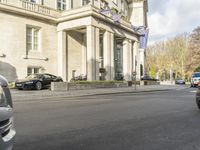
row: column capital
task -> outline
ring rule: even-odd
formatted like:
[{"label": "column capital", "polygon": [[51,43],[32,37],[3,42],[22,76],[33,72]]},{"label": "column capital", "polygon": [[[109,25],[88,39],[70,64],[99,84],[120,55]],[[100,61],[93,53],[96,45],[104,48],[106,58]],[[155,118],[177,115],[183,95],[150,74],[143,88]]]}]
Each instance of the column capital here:
[{"label": "column capital", "polygon": [[123,40],[123,43],[131,43],[133,40],[126,38]]}]

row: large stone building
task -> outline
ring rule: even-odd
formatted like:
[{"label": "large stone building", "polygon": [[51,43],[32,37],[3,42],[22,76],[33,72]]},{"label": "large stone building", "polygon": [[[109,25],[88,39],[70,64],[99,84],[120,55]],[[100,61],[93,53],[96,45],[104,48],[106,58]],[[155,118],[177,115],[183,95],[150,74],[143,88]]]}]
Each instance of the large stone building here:
[{"label": "large stone building", "polygon": [[[72,72],[75,70],[76,75],[82,74],[87,76],[88,81],[103,79],[107,80],[113,80],[121,78],[122,75],[126,81],[131,80],[133,72],[137,72],[138,80],[143,73],[144,59],[145,55],[144,48],[140,48],[140,35],[132,27],[143,26],[147,27],[147,10],[148,12],[147,0],[0,0],[0,73],[8,78],[9,81],[13,81],[19,78],[23,78],[31,73],[46,72],[61,76],[64,80],[69,81],[72,77]],[[101,73],[105,70],[105,73]]]}]

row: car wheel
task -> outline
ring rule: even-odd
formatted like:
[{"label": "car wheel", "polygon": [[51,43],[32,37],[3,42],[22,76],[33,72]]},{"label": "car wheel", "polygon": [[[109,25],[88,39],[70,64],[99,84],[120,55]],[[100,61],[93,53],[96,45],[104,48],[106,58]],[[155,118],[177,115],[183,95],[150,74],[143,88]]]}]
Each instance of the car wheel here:
[{"label": "car wheel", "polygon": [[38,90],[41,90],[42,88],[42,83],[41,82],[37,82],[35,87],[37,91]]}]

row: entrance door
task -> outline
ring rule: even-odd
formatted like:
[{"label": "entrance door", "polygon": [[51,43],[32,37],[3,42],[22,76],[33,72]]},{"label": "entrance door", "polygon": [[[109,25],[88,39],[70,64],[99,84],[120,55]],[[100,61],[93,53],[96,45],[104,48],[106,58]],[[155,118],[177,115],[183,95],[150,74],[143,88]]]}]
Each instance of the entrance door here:
[{"label": "entrance door", "polygon": [[114,57],[115,63],[115,80],[123,80],[123,45],[122,40],[115,38],[115,47],[114,54],[115,52],[114,56],[115,58]]}]

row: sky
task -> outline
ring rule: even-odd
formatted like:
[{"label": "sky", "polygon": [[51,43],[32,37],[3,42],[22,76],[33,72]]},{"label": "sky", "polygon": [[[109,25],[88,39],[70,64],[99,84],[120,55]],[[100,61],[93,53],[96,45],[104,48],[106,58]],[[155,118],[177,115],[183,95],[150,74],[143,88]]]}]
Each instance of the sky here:
[{"label": "sky", "polygon": [[192,30],[199,26],[200,26],[200,0],[148,0],[149,9],[148,16],[149,35],[149,43],[147,44],[151,45],[155,43],[156,42],[163,41],[170,38],[183,33],[188,33],[192,32]]}]

